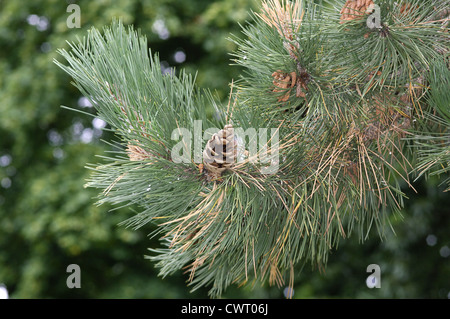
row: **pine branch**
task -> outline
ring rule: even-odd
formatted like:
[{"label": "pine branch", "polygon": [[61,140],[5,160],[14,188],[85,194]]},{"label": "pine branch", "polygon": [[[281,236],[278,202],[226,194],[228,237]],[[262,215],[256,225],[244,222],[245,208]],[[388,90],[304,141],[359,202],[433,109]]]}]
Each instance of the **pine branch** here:
[{"label": "pine branch", "polygon": [[[417,156],[421,161],[419,169],[422,174],[432,167],[441,166],[437,174],[448,170],[448,123],[432,115],[430,109],[435,108],[445,119],[448,113],[448,65],[436,67],[429,80],[422,75],[433,66],[433,61],[448,59],[448,35],[443,28],[443,19],[436,16],[446,5],[445,1],[379,1],[383,26],[369,31],[366,22],[369,1],[341,1],[335,6],[299,1],[290,2],[264,1],[260,13],[253,13],[253,24],[243,27],[247,40],[232,39],[239,48],[234,54],[235,62],[246,70],[233,86],[228,105],[217,103],[209,92],[195,88],[195,78],[181,71],[176,75],[162,75],[159,58],[148,50],[145,38],[131,28],[126,29],[120,22],[115,22],[102,33],[93,28],[85,39],[70,45],[70,52],[59,50],[68,65],[54,62],[72,76],[78,89],[91,100],[101,118],[110,124],[118,139],[113,145],[116,150],[111,156],[102,156],[102,163],[88,166],[93,172],[87,186],[100,188],[99,204],[107,202],[120,206],[136,205],[141,211],[123,224],[138,229],[150,222],[155,223],[164,248],[152,248],[149,258],[156,263],[163,277],[183,268],[194,290],[209,285],[211,296],[219,296],[230,284],[264,282],[280,285],[293,282],[294,268],[301,268],[308,263],[320,268],[326,265],[330,250],[337,247],[339,241],[356,234],[364,241],[374,227],[382,239],[390,224],[390,217],[399,215],[405,197],[401,184],[414,188],[408,174],[414,169]],[[208,119],[205,110],[209,105],[215,108],[218,118]],[[199,129],[200,139],[179,139]],[[444,134],[437,139],[426,141],[427,132]],[[180,161],[173,159],[178,148],[188,159]],[[200,161],[195,157],[200,149]]]}]

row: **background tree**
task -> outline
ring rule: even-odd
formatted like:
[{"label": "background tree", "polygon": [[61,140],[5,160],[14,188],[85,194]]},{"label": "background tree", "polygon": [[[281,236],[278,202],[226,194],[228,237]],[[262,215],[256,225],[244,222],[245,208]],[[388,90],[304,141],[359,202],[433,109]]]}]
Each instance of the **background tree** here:
[{"label": "background tree", "polygon": [[[159,243],[145,239],[151,228],[132,231],[116,225],[134,213],[124,208],[106,215],[107,206],[93,207],[95,191],[82,188],[89,174],[83,165],[93,161],[94,154],[101,154],[110,147],[100,142],[99,138],[110,140],[109,132],[100,131],[104,123],[87,116],[58,108],[63,104],[93,113],[87,102],[69,83],[69,78],[52,64],[56,48],[67,47],[66,40],[74,40],[77,35],[82,36],[90,26],[101,27],[110,23],[113,17],[122,17],[124,24],[133,24],[148,36],[151,49],[159,51],[164,71],[175,65],[183,65],[189,72],[198,70],[197,85],[217,89],[220,98],[227,99],[228,83],[239,74],[238,67],[229,68],[229,53],[236,47],[226,39],[230,32],[239,36],[238,22],[244,22],[251,4],[240,1],[152,1],[103,2],[77,1],[81,9],[82,29],[67,29],[67,4],[53,1],[42,1],[21,4],[4,0],[0,4],[0,111],[0,217],[0,281],[6,284],[12,298],[51,297],[115,297],[119,298],[154,297],[190,297],[207,296],[204,289],[191,294],[185,286],[186,277],[181,274],[161,280],[157,278],[153,265],[143,258],[147,247],[157,247]],[[427,182],[420,180],[415,185],[420,195],[413,194],[402,215],[409,218],[407,223],[392,221],[398,234],[380,243],[376,235],[363,245],[354,241],[341,243],[341,249],[331,255],[325,275],[309,273],[307,268],[297,277],[294,297],[447,297],[449,289],[447,281],[448,275],[448,193],[442,193],[437,181],[431,178]],[[275,287],[250,290],[235,289],[232,285],[223,296],[262,297],[282,297],[282,290]],[[383,270],[383,290],[365,288],[365,267],[372,262],[379,262]],[[77,262],[83,271],[82,290],[70,290],[65,286],[66,266]]]}]

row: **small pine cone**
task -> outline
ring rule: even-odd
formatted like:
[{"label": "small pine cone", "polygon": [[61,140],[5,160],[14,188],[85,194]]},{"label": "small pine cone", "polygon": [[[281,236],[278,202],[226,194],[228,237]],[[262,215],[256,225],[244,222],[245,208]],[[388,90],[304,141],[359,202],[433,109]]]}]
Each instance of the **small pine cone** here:
[{"label": "small pine cone", "polygon": [[366,14],[370,13],[369,11],[369,7],[375,3],[371,0],[347,0],[344,6],[341,10],[340,12],[341,16],[340,19],[340,23],[345,23],[343,22],[362,18],[364,14]]},{"label": "small pine cone", "polygon": [[277,100],[280,102],[284,102],[288,100],[290,96],[291,89],[297,84],[297,76],[296,72],[287,73],[283,73],[279,70],[277,71],[272,73],[272,77],[274,78],[273,83],[273,84],[276,88],[272,91],[275,92],[284,92],[286,93]]},{"label": "small pine cone", "polygon": [[215,133],[207,143],[203,153],[203,159],[204,167],[207,171],[207,176],[209,181],[220,179],[222,173],[233,165],[236,161],[237,149],[233,126],[231,124],[227,124],[224,128],[217,133]]},{"label": "small pine cone", "polygon": [[132,144],[128,144],[127,151],[129,157],[131,161],[143,161],[153,157],[153,155],[149,153],[142,148],[138,146]]}]

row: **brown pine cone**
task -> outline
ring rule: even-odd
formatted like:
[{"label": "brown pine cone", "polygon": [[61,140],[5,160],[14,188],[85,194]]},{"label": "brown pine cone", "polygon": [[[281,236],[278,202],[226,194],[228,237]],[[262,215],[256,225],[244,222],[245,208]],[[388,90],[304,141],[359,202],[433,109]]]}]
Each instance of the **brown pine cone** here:
[{"label": "brown pine cone", "polygon": [[306,91],[307,87],[306,85],[309,80],[309,75],[304,71],[299,77],[295,71],[288,73],[284,73],[279,70],[272,73],[272,77],[274,78],[273,83],[276,88],[272,92],[285,92],[285,94],[278,98],[278,102],[284,102],[288,100],[290,96],[292,90],[296,85],[296,97],[300,97],[305,98],[306,95],[304,91]]},{"label": "brown pine cone", "polygon": [[215,133],[207,143],[203,153],[203,159],[204,167],[207,171],[207,176],[209,181],[220,179],[222,173],[226,170],[232,167],[236,160],[237,148],[234,132],[234,128],[231,124],[227,124],[224,128],[217,133]]},{"label": "brown pine cone", "polygon": [[[285,92],[285,94],[278,99],[278,102],[284,102],[288,100],[290,96],[290,90],[296,83],[296,74],[295,72],[287,73],[283,73],[279,70],[273,73],[272,72],[272,77],[274,77],[273,83],[276,88],[272,91],[275,92]],[[287,89],[290,88],[289,90]]]},{"label": "brown pine cone", "polygon": [[340,12],[341,16],[340,19],[340,23],[345,23],[343,22],[353,20],[357,19],[361,19],[365,14],[371,13],[369,11],[369,7],[375,3],[371,0],[347,0],[344,6],[341,10]]}]

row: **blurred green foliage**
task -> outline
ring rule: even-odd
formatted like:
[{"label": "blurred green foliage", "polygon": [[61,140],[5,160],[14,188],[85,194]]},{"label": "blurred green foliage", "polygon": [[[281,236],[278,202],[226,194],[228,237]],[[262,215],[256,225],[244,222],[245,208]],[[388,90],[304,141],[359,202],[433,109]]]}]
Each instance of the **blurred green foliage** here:
[{"label": "blurred green foliage", "polygon": [[[71,13],[65,11],[72,1],[43,0],[28,2],[1,0],[0,5],[0,282],[6,284],[11,298],[207,298],[206,290],[190,293],[183,274],[161,279],[151,263],[144,258],[148,248],[159,245],[158,241],[147,236],[153,229],[149,228],[134,231],[117,225],[132,215],[129,209],[119,209],[109,212],[113,207],[95,205],[96,190],[82,187],[90,172],[84,166],[99,160],[94,157],[112,149],[100,139],[110,140],[114,137],[92,117],[60,108],[61,104],[95,115],[94,109],[86,106],[77,89],[70,84],[71,79],[52,62],[58,48],[68,48],[67,42],[85,35],[90,26],[101,27],[110,24],[113,17],[120,17],[125,24],[133,24],[148,37],[151,49],[159,54],[165,70],[182,67],[193,73],[198,72],[197,85],[212,89],[226,104],[230,81],[238,77],[240,69],[236,66],[230,68],[230,54],[236,47],[227,39],[231,33],[239,36],[240,26],[248,17],[248,10],[256,7],[252,0],[220,0],[76,1],[81,10],[81,28],[68,29],[66,21]],[[296,276],[295,298],[349,297],[446,298],[450,291],[448,257],[450,253],[449,226],[450,199],[436,179],[416,183],[418,194],[411,193],[404,214],[404,221],[392,220],[396,233],[381,242],[375,234],[366,242],[362,244],[351,238],[341,244],[340,249],[332,254],[324,273],[306,268]],[[222,296],[236,298],[283,298],[283,287],[259,287],[258,282],[254,289],[232,287]],[[382,271],[382,289],[368,289],[365,284],[367,264],[378,263]],[[68,289],[66,285],[66,266],[77,263],[81,268],[81,289]]]}]

